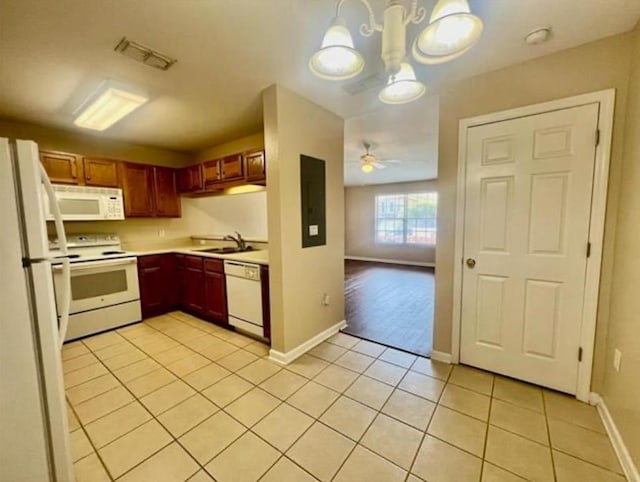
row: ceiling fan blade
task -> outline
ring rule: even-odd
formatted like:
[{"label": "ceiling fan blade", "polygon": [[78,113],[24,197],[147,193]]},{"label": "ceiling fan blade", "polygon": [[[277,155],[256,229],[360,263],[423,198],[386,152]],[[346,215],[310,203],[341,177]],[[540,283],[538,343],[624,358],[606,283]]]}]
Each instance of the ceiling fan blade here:
[{"label": "ceiling fan blade", "polygon": [[401,163],[404,161],[397,159],[383,159],[385,160],[380,160],[385,163],[389,163],[396,164]]},{"label": "ceiling fan blade", "polygon": [[372,162],[371,164],[375,167],[379,169],[383,169],[387,167],[386,166],[378,162]]}]

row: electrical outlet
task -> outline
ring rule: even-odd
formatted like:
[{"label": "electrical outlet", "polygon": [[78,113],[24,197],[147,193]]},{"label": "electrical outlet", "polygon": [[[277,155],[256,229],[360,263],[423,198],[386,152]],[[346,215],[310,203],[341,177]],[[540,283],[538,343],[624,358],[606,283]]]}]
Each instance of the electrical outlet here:
[{"label": "electrical outlet", "polygon": [[159,229],[158,234],[158,236],[162,238],[165,237],[166,233],[164,229]]},{"label": "electrical outlet", "polygon": [[330,298],[328,294],[326,292],[323,296],[322,300],[322,304],[325,306],[328,306],[330,303]]},{"label": "electrical outlet", "polygon": [[621,360],[621,356],[622,356],[621,352],[619,349],[615,349],[614,351],[613,364],[614,368],[618,373],[620,370]]}]

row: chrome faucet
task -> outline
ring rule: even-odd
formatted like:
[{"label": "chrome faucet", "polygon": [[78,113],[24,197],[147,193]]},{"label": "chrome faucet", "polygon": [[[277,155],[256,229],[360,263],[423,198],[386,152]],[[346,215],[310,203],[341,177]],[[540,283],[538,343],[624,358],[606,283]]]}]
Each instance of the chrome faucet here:
[{"label": "chrome faucet", "polygon": [[239,232],[235,231],[236,236],[231,235],[227,235],[223,238],[224,240],[233,241],[236,243],[238,249],[242,251],[246,251],[247,247],[245,240],[244,240]]}]

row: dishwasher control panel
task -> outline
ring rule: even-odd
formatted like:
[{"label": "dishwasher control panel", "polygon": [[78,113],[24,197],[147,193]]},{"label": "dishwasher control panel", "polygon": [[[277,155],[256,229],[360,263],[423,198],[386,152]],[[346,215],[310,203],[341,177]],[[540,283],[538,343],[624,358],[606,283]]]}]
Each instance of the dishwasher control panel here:
[{"label": "dishwasher control panel", "polygon": [[244,269],[244,277],[248,279],[253,280],[259,281],[260,279],[260,271],[259,267],[249,266],[245,266]]},{"label": "dishwasher control panel", "polygon": [[225,274],[228,276],[232,276],[254,281],[261,281],[260,269],[259,265],[247,263],[225,260]]}]

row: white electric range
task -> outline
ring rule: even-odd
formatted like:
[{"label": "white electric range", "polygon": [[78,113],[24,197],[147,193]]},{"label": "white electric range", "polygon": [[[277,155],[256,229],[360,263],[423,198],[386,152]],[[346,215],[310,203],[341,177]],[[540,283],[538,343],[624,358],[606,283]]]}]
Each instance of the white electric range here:
[{"label": "white electric range", "polygon": [[[137,256],[122,250],[119,236],[112,234],[81,234],[79,235],[67,235],[68,257],[71,264],[71,296],[69,324],[65,339],[67,341],[109,330],[141,320],[141,312],[137,265]],[[52,266],[56,294],[63,292],[62,265],[54,260],[64,257],[55,255],[58,248],[57,240],[49,239],[50,252],[53,259]],[[59,314],[62,312],[60,296],[55,296]]]}]

